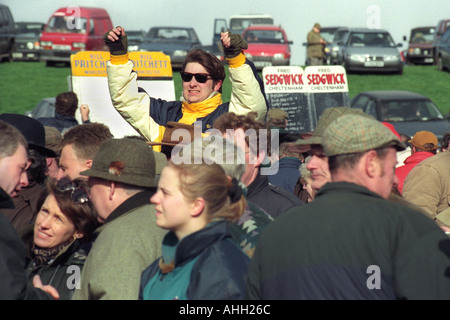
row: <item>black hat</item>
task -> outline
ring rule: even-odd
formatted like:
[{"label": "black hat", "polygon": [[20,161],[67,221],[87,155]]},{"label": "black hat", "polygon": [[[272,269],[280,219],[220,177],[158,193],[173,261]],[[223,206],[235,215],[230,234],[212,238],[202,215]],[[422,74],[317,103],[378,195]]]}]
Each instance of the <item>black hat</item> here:
[{"label": "black hat", "polygon": [[50,149],[45,147],[45,130],[43,125],[36,119],[20,114],[4,113],[0,115],[0,119],[14,126],[21,132],[28,142],[29,145],[29,149],[35,149],[44,156],[49,157],[56,157],[57,155],[54,151]]}]

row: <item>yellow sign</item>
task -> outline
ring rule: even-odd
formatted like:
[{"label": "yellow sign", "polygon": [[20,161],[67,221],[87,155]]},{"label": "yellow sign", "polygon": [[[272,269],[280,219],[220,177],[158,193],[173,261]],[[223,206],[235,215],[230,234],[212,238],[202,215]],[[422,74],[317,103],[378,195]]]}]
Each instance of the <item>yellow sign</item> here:
[{"label": "yellow sign", "polygon": [[[133,70],[137,72],[138,77],[159,77],[157,78],[166,77],[172,78],[172,71],[170,57],[160,52],[129,52],[129,59],[133,61],[134,66]],[[71,62],[72,76],[97,77],[106,77],[106,63],[110,58],[110,53],[105,51],[81,51],[76,54],[71,56]]]}]

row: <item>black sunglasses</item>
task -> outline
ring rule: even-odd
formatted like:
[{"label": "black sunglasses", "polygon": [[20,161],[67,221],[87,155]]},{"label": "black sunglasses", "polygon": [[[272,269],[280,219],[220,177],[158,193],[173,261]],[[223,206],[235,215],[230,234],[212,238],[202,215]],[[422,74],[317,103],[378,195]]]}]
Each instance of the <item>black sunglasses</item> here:
[{"label": "black sunglasses", "polygon": [[70,179],[66,178],[61,178],[61,179],[57,181],[56,188],[58,190],[62,192],[71,191],[71,198],[75,203],[79,204],[83,204],[89,201],[89,196],[87,191],[80,187],[76,187],[75,185]]},{"label": "black sunglasses", "polygon": [[181,77],[184,82],[190,82],[194,76],[196,80],[196,81],[200,83],[204,83],[209,79],[211,79],[211,76],[208,74],[204,74],[198,73],[196,74],[184,72],[180,72]]}]

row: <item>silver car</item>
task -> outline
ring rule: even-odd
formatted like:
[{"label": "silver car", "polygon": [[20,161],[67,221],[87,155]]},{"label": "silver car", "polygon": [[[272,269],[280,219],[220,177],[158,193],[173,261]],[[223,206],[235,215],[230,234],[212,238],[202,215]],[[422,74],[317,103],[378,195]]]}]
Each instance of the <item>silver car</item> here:
[{"label": "silver car", "polygon": [[350,28],[345,34],[340,43],[340,51],[338,63],[344,66],[347,72],[386,72],[403,74],[403,62],[398,48],[403,44],[396,44],[392,38],[388,31],[380,29]]}]

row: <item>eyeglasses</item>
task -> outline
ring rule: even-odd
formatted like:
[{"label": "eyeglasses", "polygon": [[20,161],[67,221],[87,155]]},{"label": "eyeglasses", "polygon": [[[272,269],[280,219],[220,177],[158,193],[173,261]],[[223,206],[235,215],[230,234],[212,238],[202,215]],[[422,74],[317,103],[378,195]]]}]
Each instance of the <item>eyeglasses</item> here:
[{"label": "eyeglasses", "polygon": [[198,73],[196,74],[184,72],[180,72],[181,77],[184,82],[190,82],[194,76],[196,80],[196,81],[200,83],[204,83],[209,79],[211,79],[211,76],[208,74],[204,74]]},{"label": "eyeglasses", "polygon": [[87,191],[80,187],[76,187],[75,185],[70,179],[66,178],[61,178],[57,183],[56,185],[56,189],[62,192],[71,191],[71,198],[75,203],[79,204],[83,204],[89,201],[89,196]]}]

